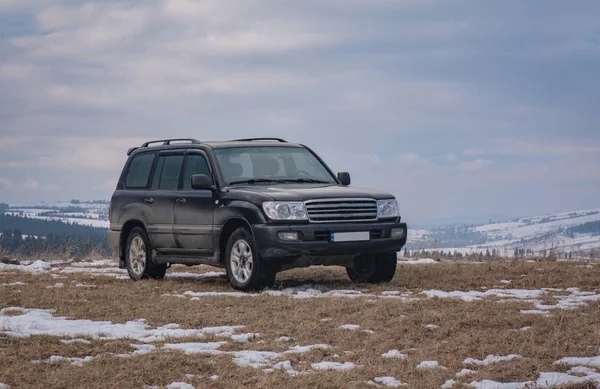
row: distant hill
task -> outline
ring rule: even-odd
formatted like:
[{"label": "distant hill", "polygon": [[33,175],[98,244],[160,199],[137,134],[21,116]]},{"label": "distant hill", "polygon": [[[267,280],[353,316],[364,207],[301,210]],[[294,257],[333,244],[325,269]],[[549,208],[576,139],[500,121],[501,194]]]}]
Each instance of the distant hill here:
[{"label": "distant hill", "polygon": [[536,217],[520,218],[508,222],[463,226],[452,226],[417,230],[409,231],[409,240],[407,246],[408,250],[421,249],[443,249],[447,251],[455,250],[464,253],[494,250],[502,255],[509,256],[527,253],[531,255],[544,255],[551,251],[562,256],[570,254],[582,257],[593,255],[600,252],[600,209],[593,209],[544,215]]}]

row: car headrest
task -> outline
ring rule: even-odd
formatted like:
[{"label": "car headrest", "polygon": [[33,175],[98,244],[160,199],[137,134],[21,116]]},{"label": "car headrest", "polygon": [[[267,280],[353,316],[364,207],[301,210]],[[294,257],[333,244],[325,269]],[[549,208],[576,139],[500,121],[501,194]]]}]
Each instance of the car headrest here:
[{"label": "car headrest", "polygon": [[241,176],[243,173],[243,166],[239,163],[227,161],[221,165],[224,171],[225,172],[223,172],[226,177],[236,178]]},{"label": "car headrest", "polygon": [[255,177],[274,176],[278,173],[280,168],[279,164],[277,160],[271,157],[265,156],[256,156],[253,160],[253,169]]}]

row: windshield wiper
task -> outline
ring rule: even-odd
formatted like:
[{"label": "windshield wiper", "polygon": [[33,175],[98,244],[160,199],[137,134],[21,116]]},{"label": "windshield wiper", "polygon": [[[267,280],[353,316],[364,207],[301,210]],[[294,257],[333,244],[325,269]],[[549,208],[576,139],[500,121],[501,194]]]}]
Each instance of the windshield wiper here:
[{"label": "windshield wiper", "polygon": [[284,180],[287,182],[302,183],[316,183],[331,184],[331,182],[326,181],[317,179],[309,178],[299,178],[297,179],[288,179]]},{"label": "windshield wiper", "polygon": [[250,179],[234,181],[230,182],[229,185],[242,184],[246,184],[265,183],[274,183],[272,182],[279,183],[284,183],[288,182],[287,180],[277,179],[257,178],[252,178]]}]

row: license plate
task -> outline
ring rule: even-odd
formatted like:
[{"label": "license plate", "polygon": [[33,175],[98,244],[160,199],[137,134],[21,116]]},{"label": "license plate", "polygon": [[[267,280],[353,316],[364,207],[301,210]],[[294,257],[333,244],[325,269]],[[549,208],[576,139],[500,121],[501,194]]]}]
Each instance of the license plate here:
[{"label": "license plate", "polygon": [[360,241],[366,241],[370,240],[370,234],[367,230],[362,232],[331,232],[331,242],[339,242]]}]

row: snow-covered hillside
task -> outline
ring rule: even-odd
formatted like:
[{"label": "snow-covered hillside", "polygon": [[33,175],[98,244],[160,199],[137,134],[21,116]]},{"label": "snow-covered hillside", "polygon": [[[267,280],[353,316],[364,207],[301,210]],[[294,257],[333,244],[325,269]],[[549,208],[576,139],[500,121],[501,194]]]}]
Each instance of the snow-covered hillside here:
[{"label": "snow-covered hillside", "polygon": [[478,252],[489,250],[496,250],[499,254],[509,256],[518,253],[542,254],[551,250],[559,254],[571,253],[579,256],[588,255],[594,250],[600,251],[600,209],[592,209],[517,219],[509,222],[494,223],[476,226],[450,227],[444,227],[428,230],[417,230],[411,233],[409,228],[409,249],[433,249],[456,250],[463,253]]},{"label": "snow-covered hillside", "polygon": [[108,213],[108,204],[103,202],[81,202],[75,201],[73,202],[61,202],[33,204],[11,204],[5,212],[7,214],[46,220],[60,220],[64,222],[96,227],[109,228]]}]

